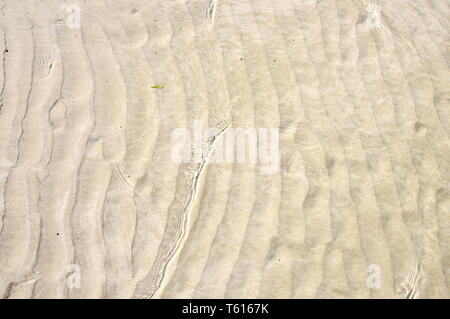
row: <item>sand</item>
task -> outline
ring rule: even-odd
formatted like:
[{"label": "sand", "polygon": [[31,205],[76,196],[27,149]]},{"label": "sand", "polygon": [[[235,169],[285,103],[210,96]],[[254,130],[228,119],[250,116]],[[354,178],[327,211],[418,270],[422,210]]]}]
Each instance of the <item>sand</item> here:
[{"label": "sand", "polygon": [[[450,293],[450,4],[442,0],[172,0],[168,1],[150,0],[1,0],[0,11],[0,298],[448,298]],[[261,163],[174,163],[172,132],[179,127],[192,131],[196,120],[211,128],[278,128],[280,163],[277,173],[261,174]]]}]

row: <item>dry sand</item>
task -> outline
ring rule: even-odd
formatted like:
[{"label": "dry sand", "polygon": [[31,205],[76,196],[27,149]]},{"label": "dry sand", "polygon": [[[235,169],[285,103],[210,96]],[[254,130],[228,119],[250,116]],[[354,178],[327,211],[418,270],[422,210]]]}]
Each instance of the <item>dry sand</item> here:
[{"label": "dry sand", "polygon": [[[448,0],[367,0],[71,0],[1,0],[0,9],[0,298],[439,298],[448,298],[450,290],[450,6]],[[191,130],[194,120],[201,120],[205,127],[279,128],[281,165],[277,174],[261,175],[257,165],[233,163],[177,164],[171,158],[173,129],[185,127]],[[378,25],[370,11],[379,5],[381,16]],[[77,28],[76,8],[80,9],[81,21]]]}]

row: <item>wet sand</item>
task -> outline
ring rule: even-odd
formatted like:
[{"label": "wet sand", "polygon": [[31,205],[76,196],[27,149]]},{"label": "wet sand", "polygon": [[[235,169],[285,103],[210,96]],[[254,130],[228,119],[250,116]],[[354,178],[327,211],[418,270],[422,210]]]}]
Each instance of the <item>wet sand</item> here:
[{"label": "wet sand", "polygon": [[[389,0],[373,2],[358,0],[168,0],[8,1],[0,2],[0,298],[449,298],[450,289],[450,6],[447,0]],[[174,163],[171,134],[177,127],[192,130],[194,120],[214,128],[279,128],[280,169],[276,174],[260,174],[260,163]]]}]

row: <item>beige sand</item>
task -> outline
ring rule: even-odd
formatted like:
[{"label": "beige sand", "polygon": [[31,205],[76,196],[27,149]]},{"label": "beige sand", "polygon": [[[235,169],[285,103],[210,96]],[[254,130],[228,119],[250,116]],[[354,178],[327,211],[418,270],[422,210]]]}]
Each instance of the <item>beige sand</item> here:
[{"label": "beige sand", "polygon": [[[449,38],[450,4],[442,0],[295,0],[60,0],[1,0],[0,5],[0,111],[0,298],[448,298],[450,290],[450,46]],[[280,128],[281,169],[277,174],[261,175],[256,164],[175,164],[171,159],[171,132],[178,127],[192,128],[193,120],[201,120],[208,126]],[[78,29],[76,8],[80,8],[81,20]],[[373,14],[379,4],[381,21]]]}]

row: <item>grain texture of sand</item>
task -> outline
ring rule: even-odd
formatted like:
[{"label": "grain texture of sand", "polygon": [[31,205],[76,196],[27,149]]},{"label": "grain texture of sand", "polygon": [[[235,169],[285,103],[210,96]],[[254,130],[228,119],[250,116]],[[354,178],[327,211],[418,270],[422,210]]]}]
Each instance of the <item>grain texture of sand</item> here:
[{"label": "grain texture of sand", "polygon": [[[439,0],[0,0],[0,298],[449,298],[450,287],[450,2]],[[177,162],[173,160],[173,131],[182,127],[193,133],[196,123],[219,130],[215,139],[235,128],[279,130],[279,170],[263,175],[261,162]],[[217,148],[216,140],[211,138],[210,149]]]}]

